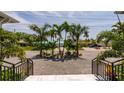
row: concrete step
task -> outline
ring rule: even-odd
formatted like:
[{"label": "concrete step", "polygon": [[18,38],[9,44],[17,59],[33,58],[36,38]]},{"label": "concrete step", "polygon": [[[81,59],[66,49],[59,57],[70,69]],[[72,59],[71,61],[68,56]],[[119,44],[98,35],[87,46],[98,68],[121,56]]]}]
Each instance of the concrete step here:
[{"label": "concrete step", "polygon": [[34,75],[30,76],[24,80],[27,81],[55,81],[53,80],[58,81],[67,81],[65,80],[70,81],[80,81],[78,80],[85,81],[96,81],[99,79],[95,78],[97,77],[92,74],[82,74],[80,75]]}]

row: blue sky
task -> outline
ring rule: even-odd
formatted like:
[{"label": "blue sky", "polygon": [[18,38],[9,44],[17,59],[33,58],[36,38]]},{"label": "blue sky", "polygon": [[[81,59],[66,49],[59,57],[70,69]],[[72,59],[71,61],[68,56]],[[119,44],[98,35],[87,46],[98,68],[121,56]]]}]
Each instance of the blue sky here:
[{"label": "blue sky", "polygon": [[[11,16],[20,21],[20,23],[16,24],[7,24],[3,25],[4,28],[8,30],[13,31],[14,29],[19,32],[24,32],[33,34],[34,32],[29,29],[28,25],[31,24],[36,24],[40,26],[41,26],[45,23],[47,23],[51,24],[51,25],[55,23],[60,24],[65,21],[69,22],[70,23],[75,23],[87,26],[90,28],[89,31],[90,38],[95,38],[98,33],[104,30],[108,30],[112,28],[110,27],[118,21],[116,15],[112,12],[114,11],[11,11],[7,12],[7,10],[5,13]],[[124,19],[124,15],[120,15],[121,20],[123,21]]]}]

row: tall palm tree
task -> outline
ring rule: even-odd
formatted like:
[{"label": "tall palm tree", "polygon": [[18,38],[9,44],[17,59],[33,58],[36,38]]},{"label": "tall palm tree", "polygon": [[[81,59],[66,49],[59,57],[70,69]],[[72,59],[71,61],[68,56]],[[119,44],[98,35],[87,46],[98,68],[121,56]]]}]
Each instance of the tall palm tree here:
[{"label": "tall palm tree", "polygon": [[51,41],[54,41],[57,35],[57,32],[54,28],[53,26],[48,32],[48,36],[52,37],[51,38]]},{"label": "tall palm tree", "polygon": [[54,54],[54,49],[56,45],[56,43],[55,39],[57,35],[57,33],[55,29],[54,28],[53,26],[49,31],[48,34],[48,36],[52,37],[51,38],[51,42],[48,42],[51,44],[52,52],[52,57]]},{"label": "tall palm tree", "polygon": [[123,32],[124,34],[124,22],[122,22],[118,23],[120,22],[116,23],[116,24],[111,27],[113,27],[112,31],[114,31],[116,33],[121,34]]},{"label": "tall palm tree", "polygon": [[62,34],[63,29],[62,25],[60,25],[54,24],[53,27],[56,32],[58,36],[59,45],[58,49],[59,47],[59,54],[61,54],[60,43],[60,41],[62,37],[61,32]]},{"label": "tall palm tree", "polygon": [[62,57],[64,53],[64,50],[65,42],[67,38],[67,34],[68,34],[70,30],[70,26],[66,20],[62,25],[63,29],[65,32],[64,41],[63,48]]},{"label": "tall palm tree", "polygon": [[100,43],[98,42],[103,42],[107,48],[109,42],[110,42],[114,39],[115,35],[112,31],[103,31],[97,35],[97,42]]},{"label": "tall palm tree", "polygon": [[88,32],[88,27],[86,26],[82,26],[79,24],[75,25],[77,24],[72,24],[71,29],[70,35],[71,35],[74,41],[76,41],[76,50],[77,54],[76,52],[78,58],[79,52],[78,48],[79,50],[79,44],[78,44],[80,36],[82,35],[87,36],[85,34],[89,33]]},{"label": "tall palm tree", "polygon": [[116,14],[119,22],[120,24],[121,22],[120,18],[118,14],[123,14],[124,12],[122,11],[115,11],[114,14]]},{"label": "tall palm tree", "polygon": [[40,55],[42,58],[43,46],[43,41],[46,40],[46,34],[47,30],[51,27],[49,24],[45,24],[41,27],[38,26],[34,24],[33,24],[29,26],[31,30],[35,31],[38,35],[39,41],[40,39],[40,45],[41,43],[40,48]]},{"label": "tall palm tree", "polygon": [[100,60],[102,59],[103,60],[108,57],[118,57],[122,56],[120,57],[124,56],[123,54],[124,52],[124,33],[122,29],[121,27],[120,29],[120,24],[117,23],[117,25],[112,26],[117,28],[114,28],[114,32],[113,29],[110,31],[104,31],[98,34],[97,39],[99,41],[103,40],[103,38],[107,46],[108,41],[109,42],[111,42],[112,48],[113,49],[107,50],[106,51],[102,53],[97,56],[97,59]]},{"label": "tall palm tree", "polygon": [[[122,25],[121,22],[119,15],[120,14],[124,14],[124,11],[115,11],[114,14],[116,14],[119,22],[118,23],[120,26],[121,29],[122,26],[121,25]],[[123,29],[124,28],[122,28],[122,29]]]}]

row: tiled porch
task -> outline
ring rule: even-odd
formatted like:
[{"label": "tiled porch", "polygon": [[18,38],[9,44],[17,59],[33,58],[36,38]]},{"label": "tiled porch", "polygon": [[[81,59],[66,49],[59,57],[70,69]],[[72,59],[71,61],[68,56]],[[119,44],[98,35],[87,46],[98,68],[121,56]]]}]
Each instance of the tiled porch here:
[{"label": "tiled porch", "polygon": [[97,81],[98,79],[92,74],[81,74],[79,75],[34,75],[30,76],[24,80],[27,81],[55,81],[53,80],[58,81],[67,81],[65,80],[70,81]]}]

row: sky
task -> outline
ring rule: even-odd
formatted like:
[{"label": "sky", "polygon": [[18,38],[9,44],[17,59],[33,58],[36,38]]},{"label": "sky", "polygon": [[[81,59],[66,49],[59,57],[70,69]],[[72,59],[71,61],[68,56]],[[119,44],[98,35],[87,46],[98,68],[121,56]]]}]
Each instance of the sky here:
[{"label": "sky", "polygon": [[[3,13],[5,13],[14,18],[21,22],[20,23],[6,24],[3,25],[3,28],[10,31],[14,31],[14,29],[18,32],[25,32],[30,34],[34,34],[34,33],[29,27],[30,24],[36,24],[40,26],[41,26],[46,23],[51,24],[51,25],[55,23],[58,24],[60,24],[66,21],[71,24],[71,23],[80,24],[83,26],[88,26],[89,28],[89,38],[93,38],[95,39],[98,33],[105,30],[110,30],[112,25],[116,23],[118,21],[117,16],[112,12],[114,11],[11,11],[7,11]],[[124,19],[124,15],[119,15],[121,20],[123,21]]]}]

